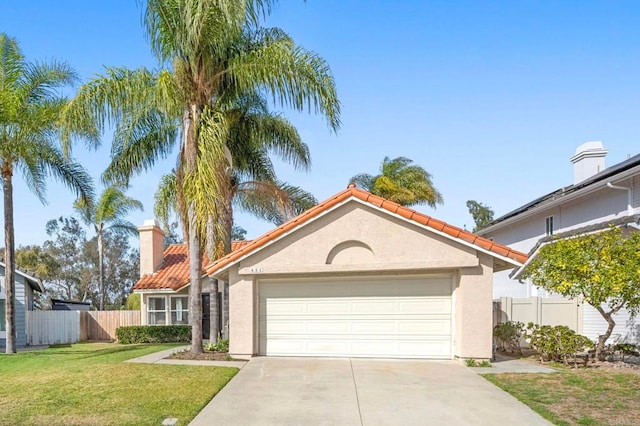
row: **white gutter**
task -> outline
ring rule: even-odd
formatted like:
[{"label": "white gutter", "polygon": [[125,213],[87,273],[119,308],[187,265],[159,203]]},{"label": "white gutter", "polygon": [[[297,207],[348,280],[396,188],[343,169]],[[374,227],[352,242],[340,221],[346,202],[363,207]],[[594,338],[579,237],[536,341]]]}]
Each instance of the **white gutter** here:
[{"label": "white gutter", "polygon": [[622,190],[626,190],[628,194],[628,203],[627,207],[629,216],[633,215],[633,211],[634,211],[632,203],[632,189],[628,187],[618,186],[619,185],[614,185],[610,182],[607,182],[606,186],[609,188],[613,189]]}]

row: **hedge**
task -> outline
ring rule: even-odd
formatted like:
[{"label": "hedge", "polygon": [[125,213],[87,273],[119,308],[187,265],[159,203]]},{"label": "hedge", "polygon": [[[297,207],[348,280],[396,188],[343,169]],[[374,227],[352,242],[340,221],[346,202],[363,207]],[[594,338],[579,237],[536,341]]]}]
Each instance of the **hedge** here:
[{"label": "hedge", "polygon": [[117,341],[122,344],[141,343],[160,343],[189,342],[191,339],[191,326],[185,325],[168,325],[164,326],[124,326],[116,328],[116,333]]}]

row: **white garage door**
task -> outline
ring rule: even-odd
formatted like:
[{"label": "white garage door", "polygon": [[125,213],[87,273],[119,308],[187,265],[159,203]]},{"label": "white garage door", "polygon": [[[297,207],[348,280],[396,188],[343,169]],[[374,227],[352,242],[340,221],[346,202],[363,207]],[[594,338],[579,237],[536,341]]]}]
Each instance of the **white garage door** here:
[{"label": "white garage door", "polygon": [[261,355],[284,356],[338,356],[429,358],[451,359],[452,344],[451,339],[452,281],[451,277],[435,278],[395,278],[383,279],[333,279],[321,281],[260,281],[259,286],[259,321],[260,351]]}]

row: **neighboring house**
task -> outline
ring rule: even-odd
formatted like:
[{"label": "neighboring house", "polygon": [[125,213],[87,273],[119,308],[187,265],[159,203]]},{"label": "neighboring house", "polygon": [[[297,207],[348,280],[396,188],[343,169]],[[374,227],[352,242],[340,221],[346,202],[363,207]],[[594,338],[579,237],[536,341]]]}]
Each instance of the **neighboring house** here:
[{"label": "neighboring house", "polygon": [[[637,228],[640,210],[640,154],[607,168],[605,164],[606,151],[601,142],[588,142],[576,148],[576,153],[571,159],[574,165],[574,184],[559,189],[536,199],[495,220],[489,227],[480,231],[480,235],[523,252],[535,255],[537,248],[554,237],[564,237],[605,229],[611,225]],[[557,297],[537,288],[528,282],[521,283],[509,270],[497,273],[494,279],[494,298],[505,297]],[[581,332],[594,340],[606,330],[606,323],[597,311],[588,305],[584,305]],[[639,340],[640,328],[625,310],[614,316],[617,324],[614,332],[629,340]]]},{"label": "neighboring house", "polygon": [[79,301],[67,300],[51,299],[52,311],[90,311],[91,306],[91,302],[83,302]]},{"label": "neighboring house", "polygon": [[[16,268],[15,291],[15,314],[16,336],[16,346],[26,346],[27,338],[26,311],[34,310],[34,291],[44,292],[44,288],[40,279],[33,276]],[[5,346],[6,342],[6,293],[5,270],[5,264],[0,262],[0,346]]]}]

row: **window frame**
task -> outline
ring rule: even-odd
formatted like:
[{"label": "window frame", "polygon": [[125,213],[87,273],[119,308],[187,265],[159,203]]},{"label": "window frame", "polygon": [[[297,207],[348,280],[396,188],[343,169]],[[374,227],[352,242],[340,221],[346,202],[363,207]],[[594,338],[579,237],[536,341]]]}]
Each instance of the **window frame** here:
[{"label": "window frame", "polygon": [[[188,295],[170,295],[168,308],[169,312],[169,323],[172,325],[184,325],[189,324],[189,304]],[[179,298],[186,300],[186,305],[182,309],[178,310],[174,310],[172,307],[172,301]],[[182,315],[186,315],[186,323],[182,322],[177,322],[178,312]],[[173,315],[174,311],[176,314],[176,323],[173,322]]]},{"label": "window frame", "polygon": [[[168,325],[167,316],[167,300],[166,296],[162,295],[163,296],[147,296],[146,304],[147,316],[147,325]],[[152,310],[150,308],[150,299],[159,299],[163,301],[164,308],[160,310],[156,309]],[[159,313],[164,313],[164,324],[158,324],[156,319],[152,324],[151,319],[151,314],[156,314]]]},{"label": "window frame", "polygon": [[545,234],[546,236],[550,236],[554,235],[554,217],[555,216],[552,215],[545,217]]}]

